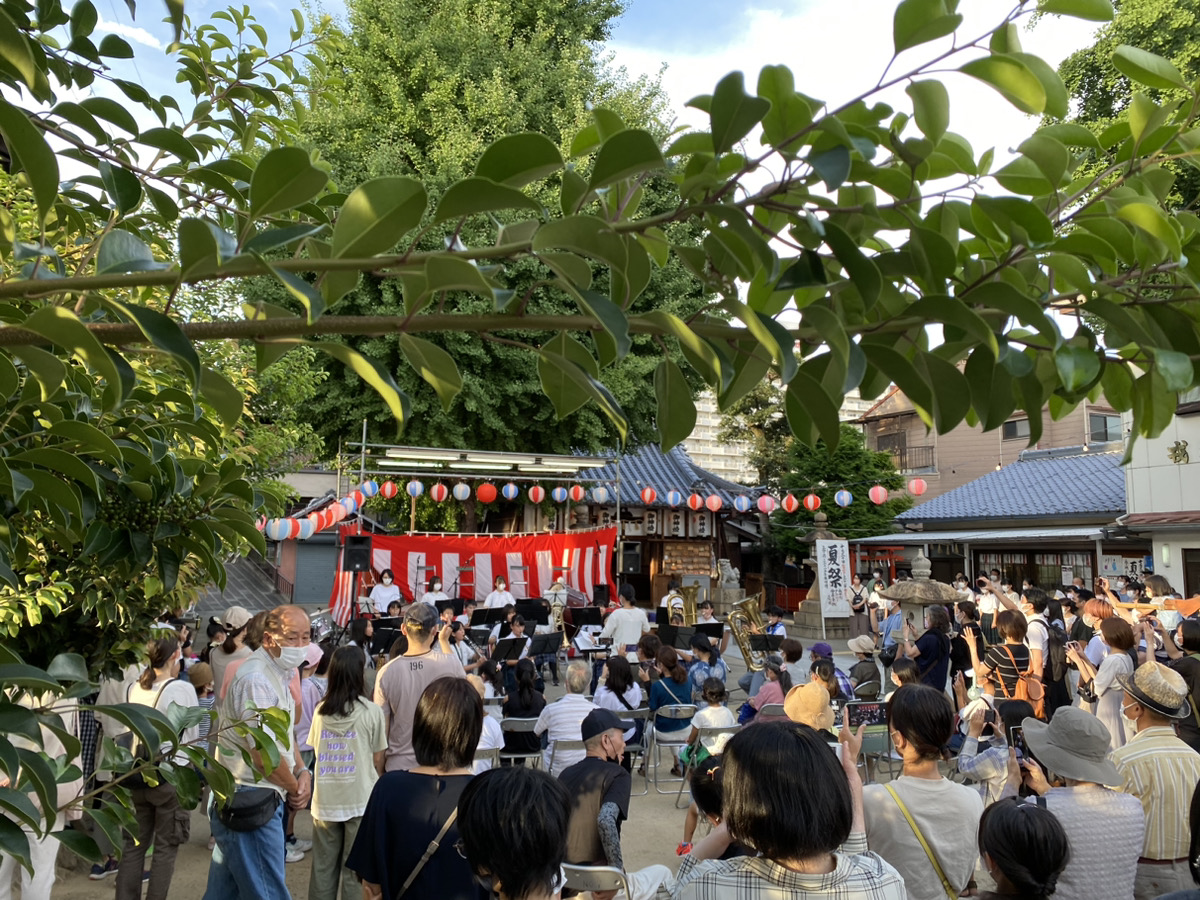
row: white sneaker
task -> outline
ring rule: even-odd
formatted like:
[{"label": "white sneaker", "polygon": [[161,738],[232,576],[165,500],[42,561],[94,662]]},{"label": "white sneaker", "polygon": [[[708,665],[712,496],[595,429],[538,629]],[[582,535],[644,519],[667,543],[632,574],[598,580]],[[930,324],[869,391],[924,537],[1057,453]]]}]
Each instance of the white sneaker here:
[{"label": "white sneaker", "polygon": [[305,856],[304,852],[289,846],[285,848],[285,863],[296,863],[304,860]]},{"label": "white sneaker", "polygon": [[313,845],[313,841],[301,839],[293,835],[290,839],[286,840],[285,846],[289,848],[298,850],[303,853],[306,853],[312,849]]}]

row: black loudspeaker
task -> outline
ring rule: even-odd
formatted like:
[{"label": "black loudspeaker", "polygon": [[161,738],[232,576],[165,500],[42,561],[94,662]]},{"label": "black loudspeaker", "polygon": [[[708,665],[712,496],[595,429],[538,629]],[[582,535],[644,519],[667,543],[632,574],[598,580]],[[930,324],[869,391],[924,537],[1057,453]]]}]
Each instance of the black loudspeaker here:
[{"label": "black loudspeaker", "polygon": [[598,584],[593,586],[593,593],[592,600],[594,606],[603,607],[609,605],[610,595],[610,587],[606,584]]},{"label": "black loudspeaker", "polygon": [[360,535],[356,536],[350,535],[345,538],[343,553],[343,570],[360,572],[369,570],[372,544],[372,535]]}]

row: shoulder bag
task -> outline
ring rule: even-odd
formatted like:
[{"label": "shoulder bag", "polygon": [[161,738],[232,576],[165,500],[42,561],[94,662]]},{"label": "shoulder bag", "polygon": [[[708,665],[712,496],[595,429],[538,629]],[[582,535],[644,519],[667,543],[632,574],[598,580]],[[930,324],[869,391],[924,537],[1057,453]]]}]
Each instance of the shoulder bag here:
[{"label": "shoulder bag", "polygon": [[932,850],[909,811],[890,783],[884,786],[895,802],[902,813],[933,867],[949,900],[954,900],[959,896],[950,883]]},{"label": "shoulder bag", "polygon": [[1045,694],[1044,687],[1033,671],[1031,655],[1029,667],[1024,672],[1020,671],[1015,662],[1015,658],[1010,648],[1006,645],[1001,645],[1009,657],[1014,669],[1018,674],[1014,693],[1011,697],[1001,675],[999,679],[1001,688],[1005,695],[1006,699],[1014,699],[1025,700],[1031,704],[1035,711],[1035,716],[1040,719],[1044,717],[1045,704],[1044,706]]},{"label": "shoulder bag", "polygon": [[424,853],[405,881],[396,895],[396,900],[398,900],[406,894],[408,890],[430,859],[440,847],[440,843],[456,820],[457,814],[457,806],[451,813],[437,834],[429,844]]},{"label": "shoulder bag", "polygon": [[[122,749],[130,751],[133,756],[133,767],[153,759],[150,749],[144,746],[137,739],[131,728],[114,737],[114,743]],[[134,773],[123,779],[123,786],[132,789],[142,789],[150,787],[140,773]],[[166,687],[172,681],[168,679],[160,687],[150,708],[156,709]],[[133,683],[127,687],[126,696],[126,703],[133,703],[131,695]]]}]

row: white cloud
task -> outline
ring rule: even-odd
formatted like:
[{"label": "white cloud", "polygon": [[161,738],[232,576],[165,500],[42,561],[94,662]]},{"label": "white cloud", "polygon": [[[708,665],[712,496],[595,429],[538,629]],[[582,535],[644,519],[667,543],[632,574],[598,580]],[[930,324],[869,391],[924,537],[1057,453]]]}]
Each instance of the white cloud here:
[{"label": "white cloud", "polygon": [[94,29],[98,32],[106,32],[118,35],[136,43],[161,51],[165,49],[165,45],[157,38],[144,28],[108,21],[101,18]]}]

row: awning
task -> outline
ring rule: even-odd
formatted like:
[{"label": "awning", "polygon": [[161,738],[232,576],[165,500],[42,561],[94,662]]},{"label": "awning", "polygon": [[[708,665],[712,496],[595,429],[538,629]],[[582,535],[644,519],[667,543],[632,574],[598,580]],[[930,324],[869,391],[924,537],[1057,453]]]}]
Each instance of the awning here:
[{"label": "awning", "polygon": [[953,531],[939,531],[907,532],[883,535],[849,541],[853,544],[882,545],[901,545],[905,546],[944,543],[998,544],[1048,540],[1076,542],[1088,542],[1104,538],[1101,525],[1077,527],[1006,529],[976,529]]}]

